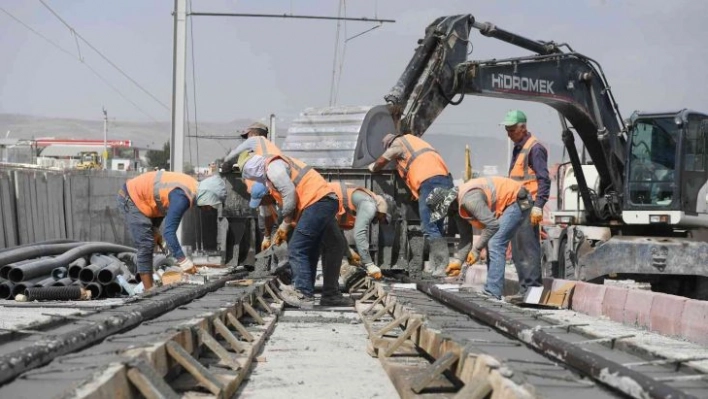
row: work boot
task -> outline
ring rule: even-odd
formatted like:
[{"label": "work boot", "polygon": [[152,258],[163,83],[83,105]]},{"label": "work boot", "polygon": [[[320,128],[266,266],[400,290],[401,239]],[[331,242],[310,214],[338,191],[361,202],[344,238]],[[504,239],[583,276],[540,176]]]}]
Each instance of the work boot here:
[{"label": "work boot", "polygon": [[307,309],[312,309],[314,306],[314,297],[305,295],[296,289],[286,289],[281,292],[281,297],[285,303],[291,306],[296,308]]},{"label": "work boot", "polygon": [[447,241],[445,238],[435,238],[430,240],[429,261],[431,265],[431,272],[434,277],[446,277],[446,274],[445,270],[449,263],[449,253]]},{"label": "work boot", "polygon": [[326,296],[322,296],[320,300],[320,306],[333,307],[352,307],[353,303],[350,297],[344,297],[341,293],[339,294]]}]

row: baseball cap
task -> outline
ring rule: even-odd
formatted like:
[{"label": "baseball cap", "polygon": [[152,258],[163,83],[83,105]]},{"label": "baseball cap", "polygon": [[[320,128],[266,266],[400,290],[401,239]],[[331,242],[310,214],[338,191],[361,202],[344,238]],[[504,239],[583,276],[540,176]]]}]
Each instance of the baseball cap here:
[{"label": "baseball cap", "polygon": [[512,126],[521,123],[526,123],[527,121],[526,115],[522,111],[518,110],[510,110],[506,115],[504,121],[500,125],[508,126]]},{"label": "baseball cap", "polygon": [[259,207],[262,199],[264,197],[268,194],[269,190],[264,184],[260,182],[255,182],[251,188],[251,198],[249,202],[249,207],[254,209]]},{"label": "baseball cap", "polygon": [[242,138],[247,138],[248,132],[252,130],[262,130],[261,135],[263,136],[267,136],[269,132],[269,131],[268,127],[264,124],[259,122],[254,122],[246,128],[244,132],[241,135]]}]

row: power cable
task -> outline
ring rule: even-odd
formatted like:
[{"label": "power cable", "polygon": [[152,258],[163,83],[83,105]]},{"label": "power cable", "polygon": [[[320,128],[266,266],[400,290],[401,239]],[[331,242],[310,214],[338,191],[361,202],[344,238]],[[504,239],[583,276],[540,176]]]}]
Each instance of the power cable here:
[{"label": "power cable", "polygon": [[43,0],[39,0],[42,5],[46,8],[63,24],[67,27],[74,36],[82,40],[87,46],[93,50],[110,65],[142,91],[154,100],[164,108],[169,111],[171,108],[161,101],[154,95],[136,81],[125,72],[82,36],[69,24],[60,16]]},{"label": "power cable", "polygon": [[343,0],[340,0],[339,2],[337,18],[337,27],[335,37],[335,43],[333,59],[332,70],[331,82],[330,87],[330,94],[329,105],[332,106],[334,101],[334,95],[335,83],[336,71],[339,49],[339,41],[341,25],[342,9],[343,4]]},{"label": "power cable", "polygon": [[81,56],[77,56],[59,45],[36,30],[0,6],[0,11],[2,11],[11,18],[37,36],[41,38],[51,45],[72,58],[74,58],[82,64],[98,78],[121,97],[132,105],[140,112],[155,122],[159,122],[156,118],[144,110],[138,105],[130,99],[87,63]]}]

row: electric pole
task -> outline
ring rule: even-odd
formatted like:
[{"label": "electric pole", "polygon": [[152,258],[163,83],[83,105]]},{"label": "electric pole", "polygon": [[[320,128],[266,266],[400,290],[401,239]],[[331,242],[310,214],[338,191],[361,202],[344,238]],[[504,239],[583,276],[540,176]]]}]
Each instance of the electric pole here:
[{"label": "electric pole", "polygon": [[186,68],[186,37],[187,33],[186,26],[186,0],[175,0],[174,21],[173,88],[172,111],[172,121],[170,163],[170,169],[175,172],[183,172],[184,143],[185,103],[186,94],[185,90]]},{"label": "electric pole", "polygon": [[104,119],[103,129],[104,135],[104,143],[103,160],[102,164],[103,166],[102,170],[107,170],[108,157],[107,142],[107,121],[108,123],[107,115],[107,111],[104,106],[102,108]]}]

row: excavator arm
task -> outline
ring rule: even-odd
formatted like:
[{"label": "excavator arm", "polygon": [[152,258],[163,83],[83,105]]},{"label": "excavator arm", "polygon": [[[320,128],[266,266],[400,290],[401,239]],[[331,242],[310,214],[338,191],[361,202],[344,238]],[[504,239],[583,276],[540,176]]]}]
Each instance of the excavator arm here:
[{"label": "excavator arm", "polygon": [[[620,218],[625,154],[624,123],[599,65],[591,59],[575,52],[563,52],[559,45],[531,40],[498,28],[491,23],[479,23],[470,15],[459,15],[438,19],[426,29],[426,33],[404,73],[389,94],[385,97],[399,133],[411,133],[421,137],[448,104],[458,105],[466,94],[546,103],[557,110],[563,119],[569,121],[577,132],[598,172],[600,180],[600,193],[593,193],[586,184],[571,131],[563,132],[563,140],[578,178],[578,183],[582,198],[591,218],[597,220]],[[467,61],[470,28],[478,28],[483,35],[496,38],[532,51],[537,54],[524,57],[481,61]]]}]

